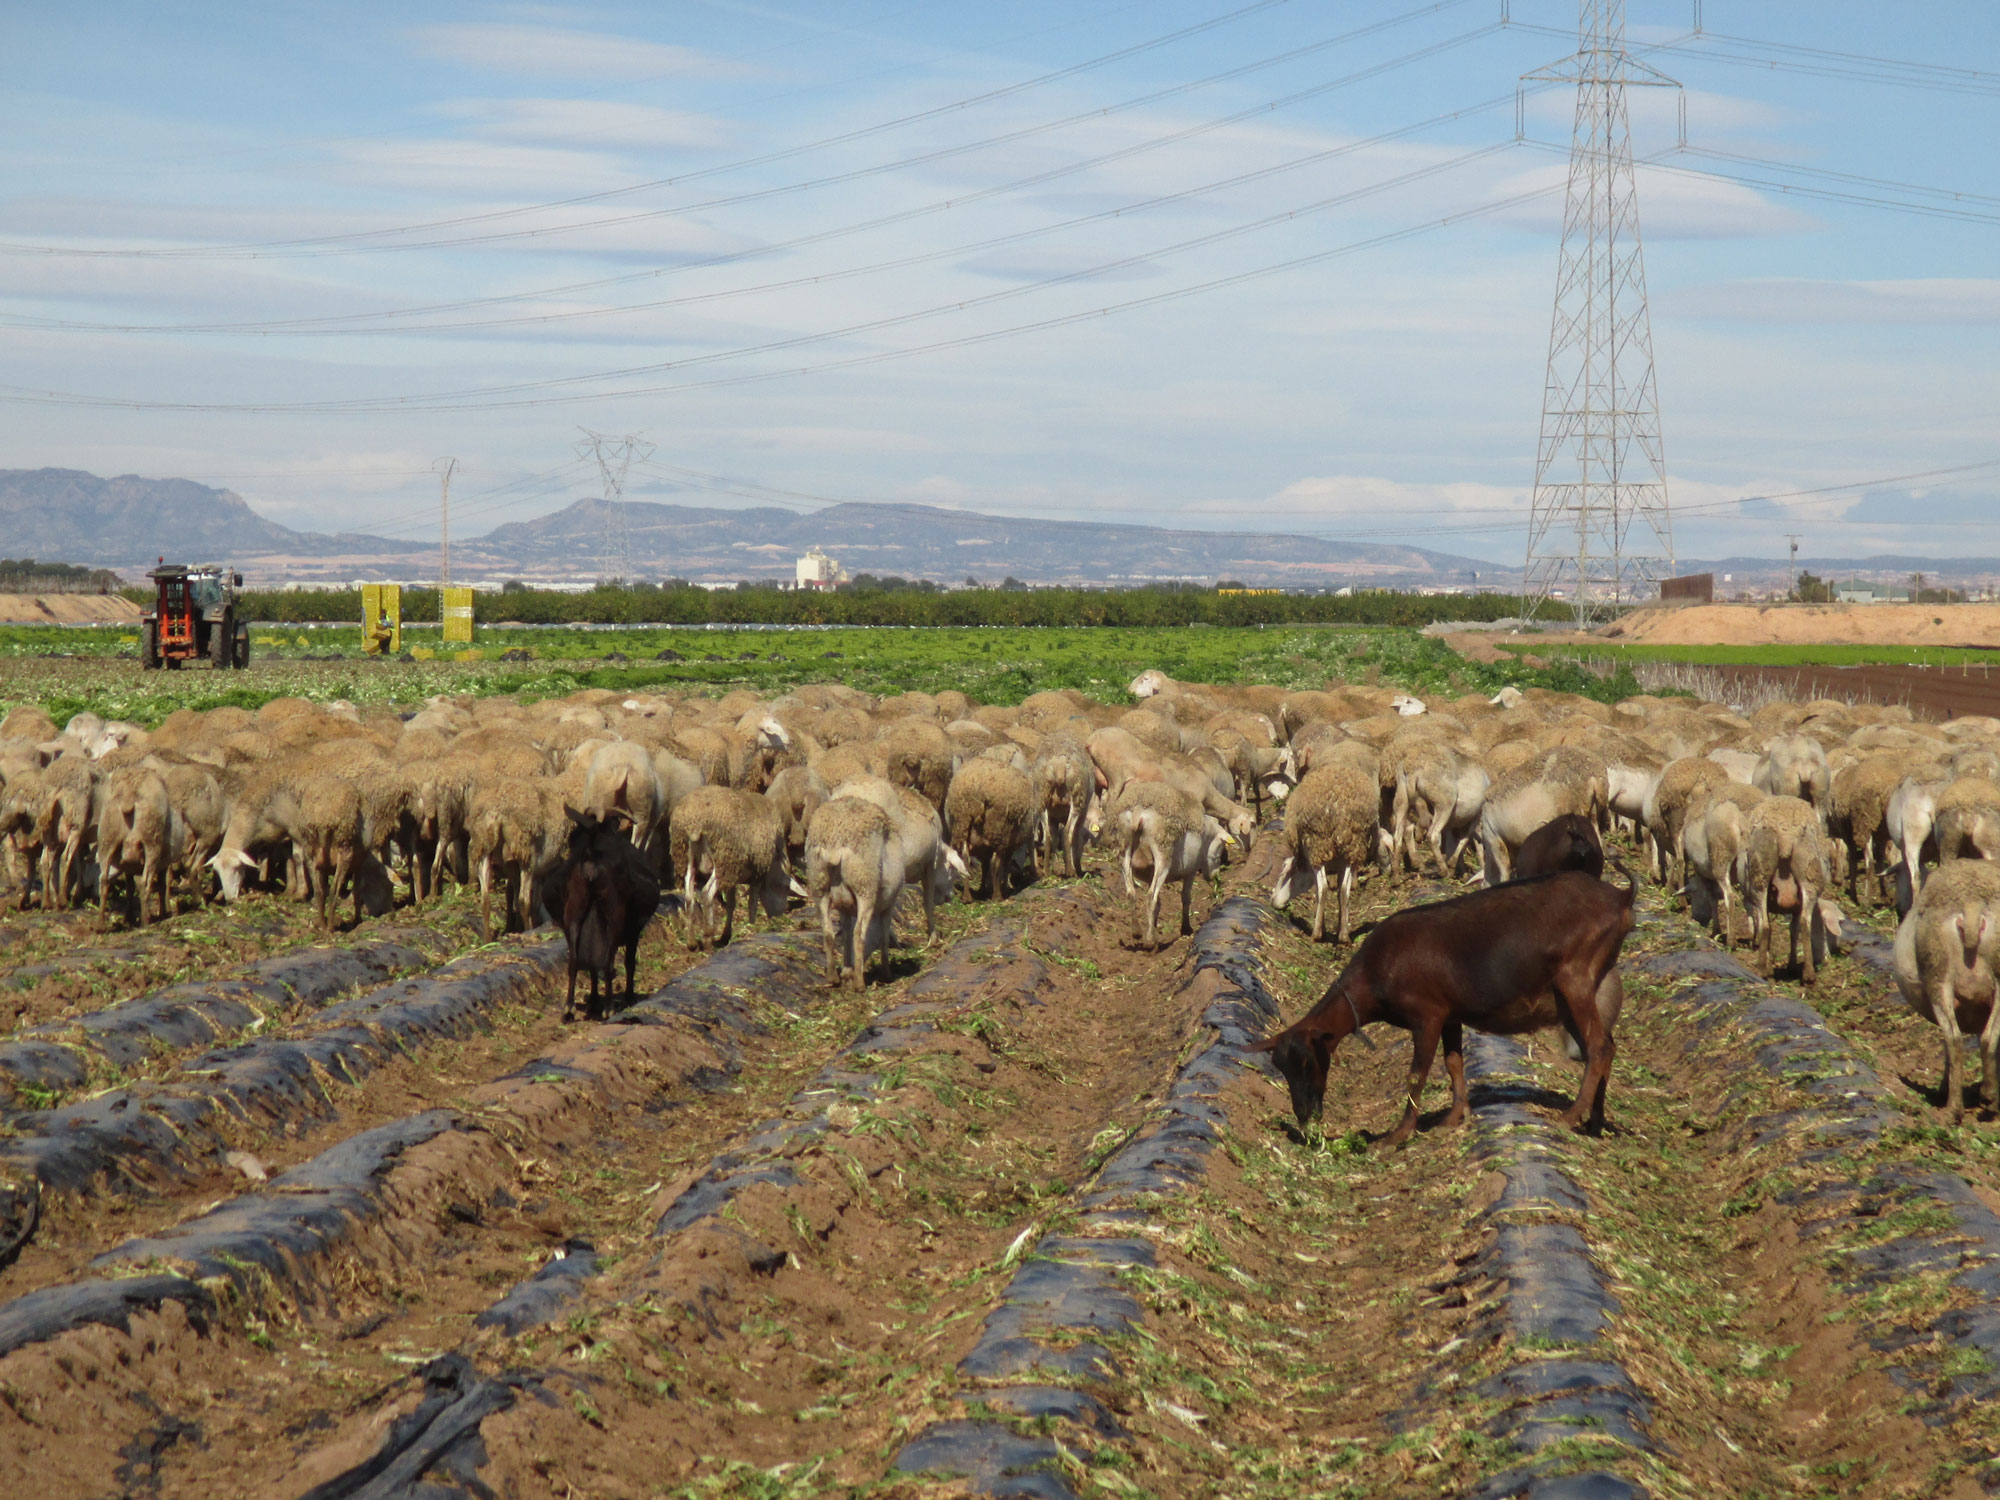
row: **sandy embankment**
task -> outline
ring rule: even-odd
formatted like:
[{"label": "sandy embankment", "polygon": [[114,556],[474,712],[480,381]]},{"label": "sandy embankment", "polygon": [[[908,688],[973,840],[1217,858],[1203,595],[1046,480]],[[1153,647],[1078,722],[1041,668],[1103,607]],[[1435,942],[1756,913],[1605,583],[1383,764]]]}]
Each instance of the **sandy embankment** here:
[{"label": "sandy embankment", "polygon": [[49,594],[35,595],[0,593],[0,624],[122,625],[139,623],[143,612],[140,606],[120,596],[95,594]]},{"label": "sandy embankment", "polygon": [[1719,645],[1818,644],[1965,646],[2000,648],[2000,604],[1917,605],[1913,604],[1844,605],[1713,605],[1639,610],[1601,632],[1604,639],[1651,645]]}]

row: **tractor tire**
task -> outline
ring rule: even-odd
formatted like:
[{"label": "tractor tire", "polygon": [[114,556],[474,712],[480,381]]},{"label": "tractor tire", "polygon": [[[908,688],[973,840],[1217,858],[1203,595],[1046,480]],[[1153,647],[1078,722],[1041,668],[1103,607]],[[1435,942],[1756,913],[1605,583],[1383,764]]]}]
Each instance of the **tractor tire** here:
[{"label": "tractor tire", "polygon": [[147,620],[142,623],[140,658],[142,670],[158,670],[161,666],[158,642],[159,627],[156,620]]},{"label": "tractor tire", "polygon": [[226,616],[209,624],[208,652],[213,668],[218,671],[228,669],[233,662],[234,633],[230,619]]},{"label": "tractor tire", "polygon": [[238,670],[246,669],[250,661],[251,647],[249,628],[247,624],[236,625],[234,646],[233,665]]}]

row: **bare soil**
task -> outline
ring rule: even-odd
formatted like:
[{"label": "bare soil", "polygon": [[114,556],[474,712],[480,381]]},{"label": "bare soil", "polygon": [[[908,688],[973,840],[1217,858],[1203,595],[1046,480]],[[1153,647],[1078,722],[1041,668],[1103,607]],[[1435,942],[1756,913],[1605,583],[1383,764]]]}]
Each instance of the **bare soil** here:
[{"label": "bare soil", "polygon": [[2000,604],[1919,605],[1915,604],[1842,605],[1715,604],[1639,609],[1603,631],[1603,638],[1654,645],[1854,644],[2000,647]]},{"label": "bare soil", "polygon": [[24,594],[0,593],[0,624],[137,625],[143,613],[141,606],[118,595],[90,594]]}]

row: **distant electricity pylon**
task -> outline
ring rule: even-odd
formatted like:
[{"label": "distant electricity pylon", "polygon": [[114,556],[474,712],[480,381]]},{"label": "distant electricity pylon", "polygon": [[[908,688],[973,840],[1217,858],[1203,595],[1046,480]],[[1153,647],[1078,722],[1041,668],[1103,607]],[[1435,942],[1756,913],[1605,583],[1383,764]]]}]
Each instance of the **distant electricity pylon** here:
[{"label": "distant electricity pylon", "polygon": [[[448,457],[437,459],[432,467],[441,477],[440,544],[440,591],[450,586],[449,536],[449,487],[457,462],[456,458]],[[440,595],[442,609],[442,593]]]},{"label": "distant electricity pylon", "polygon": [[1679,87],[1676,81],[1628,55],[1625,43],[1625,0],[1580,0],[1580,43],[1576,55],[1524,76],[1528,79],[1576,83],[1572,148],[1524,575],[1525,612],[1532,617],[1556,591],[1568,592],[1580,622],[1596,621],[1618,604],[1634,602],[1675,568],[1626,94],[1627,85]]},{"label": "distant electricity pylon", "polygon": [[602,579],[632,581],[622,493],[631,462],[647,459],[656,450],[639,436],[629,434],[616,438],[587,429],[579,429],[586,435],[574,447],[579,456],[594,459],[600,470],[606,507],[605,530],[600,560],[600,571]]}]

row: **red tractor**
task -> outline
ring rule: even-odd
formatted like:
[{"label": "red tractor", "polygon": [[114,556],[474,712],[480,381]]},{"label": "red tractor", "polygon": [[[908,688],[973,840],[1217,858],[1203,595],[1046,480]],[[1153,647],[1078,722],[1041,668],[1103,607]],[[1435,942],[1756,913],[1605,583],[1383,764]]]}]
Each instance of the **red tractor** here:
[{"label": "red tractor", "polygon": [[186,662],[206,659],[217,669],[242,669],[248,665],[250,650],[248,626],[236,619],[236,590],[242,586],[242,575],[215,565],[167,565],[163,562],[147,575],[156,587],[155,608],[142,617],[141,660],[142,669],[178,669]]}]

